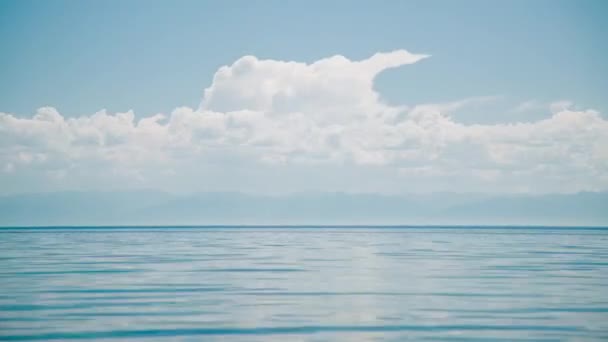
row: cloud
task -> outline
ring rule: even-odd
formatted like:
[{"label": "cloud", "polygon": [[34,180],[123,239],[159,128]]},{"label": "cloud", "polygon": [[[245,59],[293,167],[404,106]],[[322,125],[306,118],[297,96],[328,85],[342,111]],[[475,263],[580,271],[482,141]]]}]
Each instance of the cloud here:
[{"label": "cloud", "polygon": [[[353,61],[339,55],[317,61],[311,64],[270,60],[259,60],[253,56],[242,57],[230,66],[223,66],[215,74],[211,86],[205,90],[201,109],[223,112],[243,110],[262,111],[270,115],[274,114],[279,115],[286,113],[305,112],[310,115],[314,114],[318,120],[348,120],[354,114],[372,115],[367,110],[374,110],[378,103],[378,95],[373,89],[373,80],[382,71],[404,65],[415,63],[429,56],[413,54],[403,50],[399,50],[388,53],[378,53],[365,60]],[[355,108],[366,113],[351,113]],[[317,111],[323,109],[322,113]]]},{"label": "cloud", "polygon": [[[400,50],[389,53],[379,53],[360,61],[352,61],[342,56],[329,57],[310,64],[290,61],[261,60],[253,56],[242,57],[231,65],[219,68],[210,86],[206,88],[199,108],[179,107],[167,115],[161,114],[137,119],[133,112],[109,114],[105,111],[73,118],[65,118],[52,107],[41,108],[30,118],[0,112],[0,166],[8,176],[17,174],[63,182],[79,178],[113,183],[117,178],[150,185],[161,180],[170,189],[173,177],[192,185],[202,181],[186,170],[202,170],[201,174],[214,167],[225,168],[229,166],[251,169],[311,166],[321,168],[339,165],[354,169],[381,168],[388,171],[398,189],[465,191],[474,190],[510,191],[514,190],[550,192],[608,189],[608,123],[594,110],[574,110],[570,102],[552,104],[550,117],[537,121],[502,124],[464,124],[449,116],[453,110],[465,110],[467,106],[493,101],[494,97],[477,97],[444,104],[425,104],[397,107],[383,103],[373,87],[375,77],[385,70],[421,61],[429,56]],[[214,176],[220,183],[229,180]],[[260,181],[273,183],[270,177]],[[359,185],[352,183],[351,188],[356,190]],[[531,105],[521,104],[528,111]]]}]

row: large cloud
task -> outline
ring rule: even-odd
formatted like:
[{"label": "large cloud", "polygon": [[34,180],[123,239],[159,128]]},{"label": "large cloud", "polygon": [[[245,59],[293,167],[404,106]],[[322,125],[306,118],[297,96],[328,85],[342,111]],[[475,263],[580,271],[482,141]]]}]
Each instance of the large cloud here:
[{"label": "large cloud", "polygon": [[[546,191],[600,190],[608,188],[608,122],[593,110],[574,110],[572,104],[560,103],[552,106],[553,114],[546,119],[534,122],[488,125],[459,123],[450,117],[449,112],[472,101],[466,99],[453,103],[395,107],[382,103],[373,86],[374,78],[383,70],[417,62],[427,57],[401,50],[388,53],[380,53],[361,61],[352,61],[342,56],[333,56],[310,64],[258,59],[252,56],[242,57],[231,65],[221,67],[214,76],[212,84],[205,90],[200,109],[181,107],[168,114],[136,119],[133,112],[110,114],[103,111],[87,116],[66,119],[53,108],[40,108],[31,119],[0,112],[0,162],[5,178],[20,172],[31,177],[70,178],[72,172],[88,173],[91,179],[109,179],[108,174],[135,179],[144,183],[159,172],[183,178],[184,168],[194,168],[198,165],[224,165],[236,163],[243,168],[259,168],[313,165],[317,168],[339,165],[351,168],[382,168],[392,174],[397,188],[408,190],[402,183],[424,181],[427,189],[460,191],[489,189],[493,191],[527,190]],[[199,182],[190,172],[191,182]]]}]

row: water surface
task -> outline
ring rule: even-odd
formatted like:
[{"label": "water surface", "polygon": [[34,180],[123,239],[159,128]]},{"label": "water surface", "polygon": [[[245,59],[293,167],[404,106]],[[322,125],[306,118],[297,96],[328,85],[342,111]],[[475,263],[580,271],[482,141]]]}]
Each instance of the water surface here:
[{"label": "water surface", "polygon": [[139,338],[162,341],[237,340],[252,341],[399,340],[468,341],[608,341],[608,229],[572,228],[436,228],[342,227],[336,228],[288,227],[142,228],[74,228],[0,229],[0,340],[131,340]]}]

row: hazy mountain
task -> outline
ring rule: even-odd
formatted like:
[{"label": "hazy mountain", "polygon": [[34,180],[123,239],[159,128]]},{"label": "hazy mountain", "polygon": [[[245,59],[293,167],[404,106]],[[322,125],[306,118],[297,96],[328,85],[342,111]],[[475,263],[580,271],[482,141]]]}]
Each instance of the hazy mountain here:
[{"label": "hazy mountain", "polygon": [[389,224],[510,225],[608,225],[608,193],[590,193],[543,195],[491,195],[442,193],[392,196],[375,194],[355,194],[337,193],[297,194],[278,196],[251,195],[239,193],[203,193],[179,196],[155,191],[132,191],[128,192],[66,192],[8,195],[0,197],[0,226],[105,225],[158,225],[257,224]]}]

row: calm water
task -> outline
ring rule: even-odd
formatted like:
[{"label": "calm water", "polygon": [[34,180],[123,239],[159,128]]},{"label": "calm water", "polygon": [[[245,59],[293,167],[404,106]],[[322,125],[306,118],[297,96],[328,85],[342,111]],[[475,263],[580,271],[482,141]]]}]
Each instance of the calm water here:
[{"label": "calm water", "polygon": [[132,340],[138,338],[163,341],[237,340],[254,341],[294,341],[355,340],[511,341],[515,340],[558,341],[608,340],[608,229],[555,229],[323,228],[115,228],[111,229],[54,229],[0,230],[0,340]]}]

